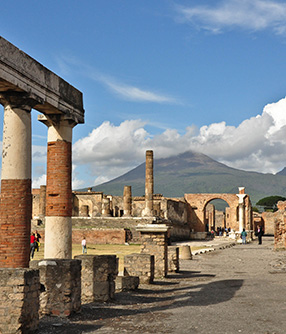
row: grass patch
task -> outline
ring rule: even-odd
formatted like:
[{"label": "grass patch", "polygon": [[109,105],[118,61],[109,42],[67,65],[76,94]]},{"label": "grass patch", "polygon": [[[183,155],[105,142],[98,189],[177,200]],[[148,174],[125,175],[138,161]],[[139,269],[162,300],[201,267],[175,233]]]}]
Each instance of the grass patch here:
[{"label": "grass patch", "polygon": [[[140,253],[141,246],[137,244],[124,245],[96,244],[87,244],[87,254],[94,255],[116,255],[119,259],[119,271],[123,271],[124,263],[124,256],[133,253]],[[82,254],[82,248],[81,244],[72,244],[72,257]],[[41,244],[39,252],[35,251],[34,260],[39,260],[44,258],[44,244]]]}]

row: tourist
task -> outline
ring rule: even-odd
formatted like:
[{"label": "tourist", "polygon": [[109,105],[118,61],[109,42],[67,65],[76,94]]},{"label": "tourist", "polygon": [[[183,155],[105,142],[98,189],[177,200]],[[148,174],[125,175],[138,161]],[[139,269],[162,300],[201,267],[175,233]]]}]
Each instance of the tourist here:
[{"label": "tourist", "polygon": [[32,233],[32,235],[30,237],[30,255],[32,259],[33,259],[36,246],[36,238],[34,233]]},{"label": "tourist", "polygon": [[34,234],[35,234],[36,242],[36,247],[37,253],[39,251],[40,243],[41,235],[39,234],[37,230],[36,230]]},{"label": "tourist", "polygon": [[264,232],[262,226],[259,226],[257,232],[258,240],[258,244],[262,244],[262,237],[264,234]]},{"label": "tourist", "polygon": [[82,242],[82,251],[83,255],[85,253],[87,253],[86,241],[85,237],[83,237]]},{"label": "tourist", "polygon": [[246,240],[247,232],[246,233],[245,228],[243,228],[243,231],[241,233],[242,244],[246,244]]}]

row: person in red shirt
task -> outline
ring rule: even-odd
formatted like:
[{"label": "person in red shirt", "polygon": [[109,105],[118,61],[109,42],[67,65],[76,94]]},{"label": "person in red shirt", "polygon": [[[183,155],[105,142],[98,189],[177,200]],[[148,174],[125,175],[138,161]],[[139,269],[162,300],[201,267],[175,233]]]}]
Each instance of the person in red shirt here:
[{"label": "person in red shirt", "polygon": [[36,238],[34,233],[32,233],[32,235],[30,237],[30,255],[32,259],[33,259],[36,246]]}]

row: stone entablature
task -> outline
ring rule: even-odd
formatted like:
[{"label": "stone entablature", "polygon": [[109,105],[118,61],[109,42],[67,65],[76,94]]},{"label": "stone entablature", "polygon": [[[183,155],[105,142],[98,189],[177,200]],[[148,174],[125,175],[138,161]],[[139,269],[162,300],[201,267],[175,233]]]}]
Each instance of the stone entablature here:
[{"label": "stone entablature", "polygon": [[0,80],[0,92],[15,91],[13,92],[27,93],[29,97],[36,101],[36,103],[33,108],[45,114],[60,114],[65,115],[68,119],[72,119],[77,123],[84,123],[84,114],[82,93],[28,55],[0,36],[0,47],[1,51],[0,58],[0,69],[1,73]]}]

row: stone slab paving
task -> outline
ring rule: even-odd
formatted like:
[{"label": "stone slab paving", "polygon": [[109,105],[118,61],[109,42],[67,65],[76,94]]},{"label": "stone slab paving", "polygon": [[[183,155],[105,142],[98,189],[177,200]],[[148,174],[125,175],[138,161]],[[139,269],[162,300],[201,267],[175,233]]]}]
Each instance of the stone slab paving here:
[{"label": "stone slab paving", "polygon": [[157,280],[151,285],[141,285],[137,291],[118,293],[114,303],[95,303],[83,305],[81,313],[68,319],[62,320],[55,318],[41,318],[39,332],[43,334],[54,333],[96,333],[100,334],[113,333],[171,333],[231,334],[235,333],[254,334],[282,334],[286,333],[286,252],[273,252],[273,238],[264,236],[262,245],[258,245],[257,241],[244,245],[240,244],[230,248],[218,249],[212,252],[196,255],[193,260],[182,260],[179,273],[170,275],[166,278]]}]

